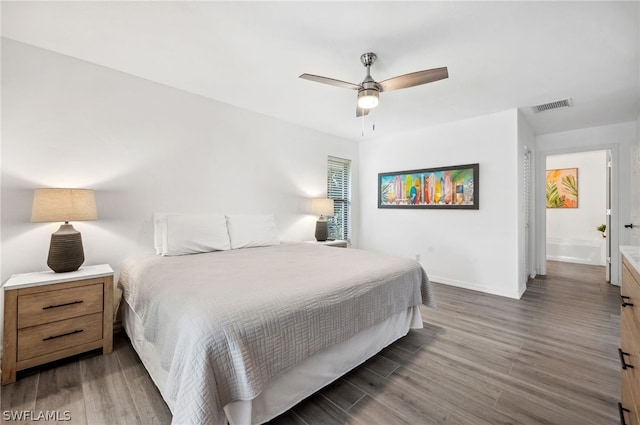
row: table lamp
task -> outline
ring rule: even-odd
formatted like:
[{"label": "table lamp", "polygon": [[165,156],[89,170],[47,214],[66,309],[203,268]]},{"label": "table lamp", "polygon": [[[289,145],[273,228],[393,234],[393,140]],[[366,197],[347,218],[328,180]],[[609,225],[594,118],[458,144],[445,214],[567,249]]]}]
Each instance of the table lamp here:
[{"label": "table lamp", "polygon": [[56,273],[75,271],[84,263],[84,255],[81,234],[68,221],[85,221],[97,219],[97,214],[94,191],[87,189],[76,189],[44,188],[35,190],[33,201],[31,222],[64,222],[57,231],[51,235],[50,247],[48,256],[47,265]]},{"label": "table lamp", "polygon": [[320,216],[316,223],[315,235],[316,241],[326,241],[328,237],[328,228],[326,216],[332,216],[334,213],[334,203],[333,199],[321,198],[315,198],[311,200],[311,210],[313,214]]}]

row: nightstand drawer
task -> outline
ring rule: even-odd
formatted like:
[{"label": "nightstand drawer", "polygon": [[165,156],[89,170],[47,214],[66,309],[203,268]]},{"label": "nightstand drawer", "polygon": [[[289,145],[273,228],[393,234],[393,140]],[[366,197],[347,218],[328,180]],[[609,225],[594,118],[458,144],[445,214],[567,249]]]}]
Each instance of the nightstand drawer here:
[{"label": "nightstand drawer", "polygon": [[85,343],[102,339],[103,335],[103,317],[102,313],[96,313],[91,315],[79,317],[38,326],[31,327],[19,330],[17,337],[17,361],[21,361]]},{"label": "nightstand drawer", "polygon": [[18,329],[86,315],[103,311],[103,285],[99,283],[90,285],[54,290],[28,295],[22,295],[18,297]]}]

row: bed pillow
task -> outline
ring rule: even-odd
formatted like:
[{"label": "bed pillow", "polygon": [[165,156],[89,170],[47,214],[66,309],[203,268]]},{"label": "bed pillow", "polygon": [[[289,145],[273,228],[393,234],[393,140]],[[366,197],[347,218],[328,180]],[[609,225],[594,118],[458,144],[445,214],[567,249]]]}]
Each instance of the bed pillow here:
[{"label": "bed pillow", "polygon": [[274,216],[271,214],[267,215],[227,215],[226,217],[228,230],[231,243],[231,249],[236,249],[252,247],[260,247],[280,244],[275,223]]},{"label": "bed pillow", "polygon": [[155,251],[157,255],[161,255],[164,249],[164,243],[166,232],[166,216],[169,214],[163,213],[153,213],[154,239],[154,243]]},{"label": "bed pillow", "polygon": [[181,255],[231,249],[226,223],[226,217],[222,214],[172,214],[156,213],[154,217],[154,221],[156,253],[165,256]]}]

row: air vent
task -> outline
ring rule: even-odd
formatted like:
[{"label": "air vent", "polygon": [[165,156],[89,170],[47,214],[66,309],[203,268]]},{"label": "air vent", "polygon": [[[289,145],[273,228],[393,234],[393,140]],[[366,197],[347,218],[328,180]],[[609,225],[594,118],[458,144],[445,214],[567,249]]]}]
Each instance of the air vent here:
[{"label": "air vent", "polygon": [[533,113],[537,113],[541,112],[560,108],[571,107],[572,105],[572,99],[570,98],[555,101],[543,104],[532,106]]}]

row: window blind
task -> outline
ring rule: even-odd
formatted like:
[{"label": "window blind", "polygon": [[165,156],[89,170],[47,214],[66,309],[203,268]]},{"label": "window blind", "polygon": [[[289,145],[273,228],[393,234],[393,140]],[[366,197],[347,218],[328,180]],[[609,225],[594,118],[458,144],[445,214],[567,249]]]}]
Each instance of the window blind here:
[{"label": "window blind", "polygon": [[333,219],[329,221],[329,233],[330,237],[337,239],[350,241],[351,219],[351,160],[329,156],[327,164],[327,197],[334,200],[334,214]]}]

